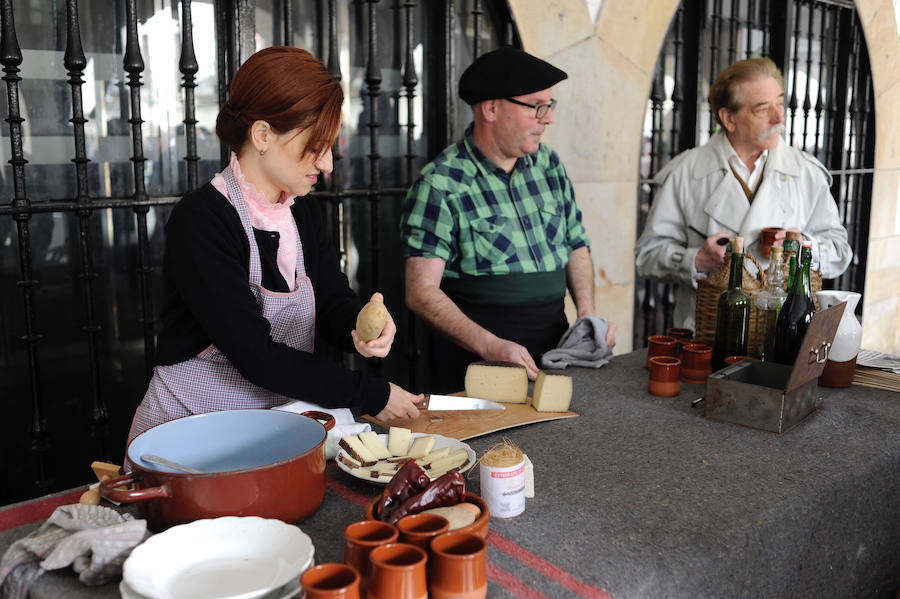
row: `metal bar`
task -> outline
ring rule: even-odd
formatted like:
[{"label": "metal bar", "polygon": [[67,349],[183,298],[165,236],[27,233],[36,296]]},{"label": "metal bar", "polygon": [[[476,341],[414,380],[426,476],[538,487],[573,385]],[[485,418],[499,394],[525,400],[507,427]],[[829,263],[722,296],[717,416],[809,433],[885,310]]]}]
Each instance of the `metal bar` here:
[{"label": "metal bar", "polygon": [[[411,186],[415,177],[415,166],[417,157],[415,139],[415,111],[414,102],[418,80],[414,59],[414,10],[416,6],[416,0],[405,0],[402,5],[404,13],[405,53],[403,72],[403,85],[405,90],[407,113],[407,128],[405,161],[406,181],[407,186]],[[408,366],[408,386],[411,390],[416,388],[417,378],[417,366],[421,358],[417,332],[417,322],[416,315],[407,308],[404,300],[401,309],[406,312],[407,331],[406,358]],[[401,277],[404,287],[402,294],[405,298],[405,278]]]},{"label": "metal bar", "polygon": [[[339,139],[334,144],[332,149],[333,161],[333,168],[330,189],[334,195],[330,197],[332,238],[337,245],[340,263],[342,270],[346,270],[347,262],[347,250],[342,232],[343,214],[344,181],[346,166]],[[328,49],[328,61],[327,66],[329,73],[339,81],[342,80],[338,42],[337,10],[335,0],[328,0],[328,37],[327,41]]]},{"label": "metal bar", "polygon": [[[39,373],[40,365],[38,345],[43,336],[37,332],[37,313],[35,303],[36,286],[40,283],[33,276],[29,214],[16,215],[18,239],[20,279],[16,284],[22,289],[25,333],[22,337],[28,358],[28,376],[31,411],[30,433],[31,449],[36,460],[37,474],[35,482],[41,492],[45,492],[51,484],[46,471],[45,456],[52,446],[48,424],[44,416]],[[8,116],[4,119],[9,125],[13,182],[13,207],[27,207],[30,203],[26,191],[23,148],[22,127],[24,120],[20,115],[18,82],[22,80],[18,75],[22,54],[16,35],[12,0],[1,0],[0,5],[0,62],[3,66],[4,76],[7,88]]]},{"label": "metal bar", "polygon": [[787,74],[791,51],[792,13],[793,0],[781,2],[777,0],[766,2],[766,15],[769,20],[769,27],[764,28],[764,32],[770,29],[772,33],[769,37],[769,55],[783,73]]},{"label": "metal bar", "polygon": [[736,61],[736,53],[738,30],[738,16],[737,18],[739,0],[732,0],[729,15],[729,35],[728,58],[729,65],[730,64]]},{"label": "metal bar", "polygon": [[483,11],[481,0],[474,0],[473,8],[471,12],[473,19],[473,58],[478,58],[481,54],[481,24]]},{"label": "metal bar", "polygon": [[380,159],[378,139],[378,130],[381,125],[378,120],[378,101],[381,95],[380,85],[382,80],[377,55],[377,30],[376,7],[379,0],[367,0],[368,10],[368,53],[365,79],[366,87],[366,94],[369,100],[369,119],[367,125],[370,137],[369,167],[370,209],[370,252],[371,274],[370,286],[372,290],[377,289],[380,281],[379,272],[379,259],[380,253],[378,228],[379,224],[378,212],[380,180]]},{"label": "metal bar", "polygon": [[752,42],[756,16],[756,4],[755,0],[748,0],[748,8],[746,16],[745,25],[746,31],[745,58],[749,58],[753,56],[753,49]]},{"label": "metal bar", "polygon": [[819,135],[824,135],[822,130],[824,106],[823,99],[826,93],[830,95],[832,91],[827,88],[825,69],[826,46],[828,42],[827,35],[827,26],[828,16],[830,12],[826,6],[820,9],[820,27],[818,61],[818,78],[817,100],[814,108],[815,116],[814,145],[816,157],[823,161],[825,160],[823,145],[820,145],[820,139],[825,140]]},{"label": "metal bar", "polygon": [[195,189],[198,185],[198,163],[201,158],[198,154],[196,128],[198,122],[196,118],[195,93],[196,84],[195,77],[199,69],[194,50],[191,8],[191,0],[182,0],[182,45],[179,63],[179,69],[183,76],[183,84],[185,99],[185,116],[184,120],[187,152],[185,159],[187,164],[188,190]]},{"label": "metal bar", "polygon": [[682,83],[684,104],[681,114],[681,131],[679,137],[678,152],[684,151],[697,146],[698,124],[697,126],[699,100],[698,95],[699,78],[702,55],[700,41],[704,11],[703,2],[693,1],[686,4],[681,22],[682,26],[681,35],[684,42],[684,58],[681,62],[685,65],[698,65],[698,67],[685,66],[679,79]]},{"label": "metal bar", "polygon": [[[133,163],[134,185],[134,198],[139,202],[146,199],[144,176],[144,165],[145,159],[143,153],[141,103],[140,96],[141,76],[145,66],[142,58],[138,40],[136,6],[136,0],[126,0],[126,48],[124,58],[124,68],[128,75],[128,86],[130,90],[130,103],[131,115],[127,122],[131,124],[133,155],[130,159]],[[155,358],[155,350],[152,291],[150,277],[153,271],[149,264],[149,243],[147,225],[148,206],[141,204],[134,207],[137,226],[138,242],[138,281],[139,295],[142,306],[140,321],[143,327],[145,358],[145,375],[148,381],[152,375]]]},{"label": "metal bar", "polygon": [[[788,103],[790,113],[789,142],[793,147],[796,127],[796,112],[798,107],[797,88],[797,78],[798,70],[797,65],[799,57],[800,21],[799,5],[795,4],[797,0],[785,3],[785,9],[788,14],[794,8],[793,22],[794,26],[792,40],[793,38],[793,51],[790,59],[792,78],[790,99]],[[788,19],[792,18],[788,15]]]},{"label": "metal bar", "polygon": [[[713,7],[713,11],[710,22],[709,71],[709,82],[712,83],[715,79],[719,70],[719,57],[721,20],[722,0],[714,0]],[[716,120],[710,105],[710,115],[708,133],[711,137],[716,129]]]},{"label": "metal bar", "polygon": [[83,329],[86,334],[90,397],[91,402],[89,419],[91,437],[97,441],[100,456],[106,454],[104,441],[108,438],[108,410],[101,394],[100,373],[97,340],[100,327],[95,318],[94,281],[97,276],[94,270],[91,219],[93,213],[90,204],[87,170],[88,161],[85,142],[85,119],[83,109],[82,89],[84,72],[87,62],[82,48],[77,0],[66,0],[67,37],[64,64],[68,73],[68,82],[71,88],[72,116],[69,122],[73,123],[77,196],[75,202],[83,208],[78,210],[79,244],[81,268],[81,286],[84,323]]},{"label": "metal bar", "polygon": [[[830,135],[829,144],[829,158],[826,164],[830,171],[836,171],[843,168],[844,136],[845,117],[847,109],[848,78],[851,29],[850,11],[840,11],[836,16],[837,22],[835,37],[835,52],[833,56],[838,60],[834,68],[831,88],[831,100],[829,104],[830,125],[827,129]],[[841,197],[840,190],[840,177],[835,177],[831,189],[832,196],[837,199]]]},{"label": "metal bar", "polygon": [[811,85],[813,44],[815,36],[814,31],[814,24],[815,12],[811,3],[807,8],[807,54],[806,61],[804,100],[802,107],[803,111],[803,135],[801,149],[807,150],[808,144],[809,113],[812,106],[810,94]]},{"label": "metal bar", "polygon": [[672,46],[673,66],[672,74],[673,80],[671,120],[670,140],[669,149],[671,158],[679,153],[680,125],[679,118],[683,99],[682,78],[680,72],[682,48],[684,44],[682,37],[682,23],[684,8],[681,4],[676,11],[672,28],[669,34],[673,36]]}]

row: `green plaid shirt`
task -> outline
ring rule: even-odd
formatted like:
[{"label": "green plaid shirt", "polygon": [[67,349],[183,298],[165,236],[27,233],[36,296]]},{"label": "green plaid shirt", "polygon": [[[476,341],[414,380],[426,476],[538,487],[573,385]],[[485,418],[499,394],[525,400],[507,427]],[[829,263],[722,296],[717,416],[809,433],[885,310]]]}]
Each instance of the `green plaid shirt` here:
[{"label": "green plaid shirt", "polygon": [[573,187],[557,154],[543,143],[536,152],[518,159],[511,173],[507,173],[486,157],[475,145],[470,124],[463,140],[447,148],[423,169],[407,194],[401,218],[401,236],[406,241],[405,256],[437,257],[445,260],[444,278],[457,278],[461,275],[495,275],[557,271],[565,268],[570,252],[588,244],[579,209],[575,202]]}]

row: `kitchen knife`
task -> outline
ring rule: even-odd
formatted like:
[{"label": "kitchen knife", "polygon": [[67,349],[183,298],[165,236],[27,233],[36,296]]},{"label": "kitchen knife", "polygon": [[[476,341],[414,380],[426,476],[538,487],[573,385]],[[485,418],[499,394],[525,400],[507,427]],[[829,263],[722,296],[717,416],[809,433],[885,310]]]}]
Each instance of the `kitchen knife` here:
[{"label": "kitchen knife", "polygon": [[431,394],[427,394],[424,403],[419,406],[420,408],[435,411],[440,410],[445,411],[468,410],[505,410],[505,407],[500,403],[488,400],[461,396],[451,396]]}]

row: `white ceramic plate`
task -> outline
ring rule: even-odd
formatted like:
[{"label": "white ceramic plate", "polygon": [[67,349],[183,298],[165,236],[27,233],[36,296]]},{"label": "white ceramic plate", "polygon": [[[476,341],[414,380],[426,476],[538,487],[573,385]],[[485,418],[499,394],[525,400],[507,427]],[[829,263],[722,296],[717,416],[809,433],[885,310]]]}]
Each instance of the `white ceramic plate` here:
[{"label": "white ceramic plate", "polygon": [[[463,442],[452,438],[436,434],[422,433],[411,433],[410,443],[416,438],[426,436],[431,436],[435,438],[435,444],[432,451],[445,447],[449,447],[451,453],[459,449],[465,449],[468,455],[468,460],[458,471],[464,472],[472,468],[475,464],[477,460],[477,456],[470,446]],[[374,477],[361,476],[352,472],[352,468],[348,466],[338,459],[343,455],[349,457],[344,448],[339,448],[335,461],[338,467],[352,477],[380,486],[386,486],[387,482],[381,481]],[[379,434],[379,438],[387,445],[389,434]]]},{"label": "white ceramic plate", "polygon": [[145,596],[163,599],[256,599],[285,596],[289,584],[298,580],[301,572],[313,564],[314,548],[310,538],[297,527],[274,519],[230,516],[203,520],[173,527],[152,537],[134,549],[123,565],[123,582],[136,599]]}]

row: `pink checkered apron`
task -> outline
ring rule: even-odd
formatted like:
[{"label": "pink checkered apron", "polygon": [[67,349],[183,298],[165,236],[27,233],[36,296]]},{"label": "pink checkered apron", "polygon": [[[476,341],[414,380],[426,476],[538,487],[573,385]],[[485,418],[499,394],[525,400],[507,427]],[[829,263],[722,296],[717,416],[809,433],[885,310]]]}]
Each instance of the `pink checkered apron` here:
[{"label": "pink checkered apron", "polygon": [[[175,419],[191,415],[229,409],[271,408],[291,400],[287,397],[270,391],[249,382],[217,347],[211,345],[196,356],[178,364],[156,366],[147,391],[134,417],[128,441],[154,426]],[[270,292],[261,286],[261,269],[258,249],[244,198],[229,166],[223,173],[230,201],[238,213],[250,246],[249,285],[259,304],[263,315],[271,323],[271,337],[276,341],[302,351],[312,352],[314,343],[315,299],[311,281],[306,275],[302,246],[298,232],[296,238],[297,249],[296,282],[295,290],[289,293]]]}]

